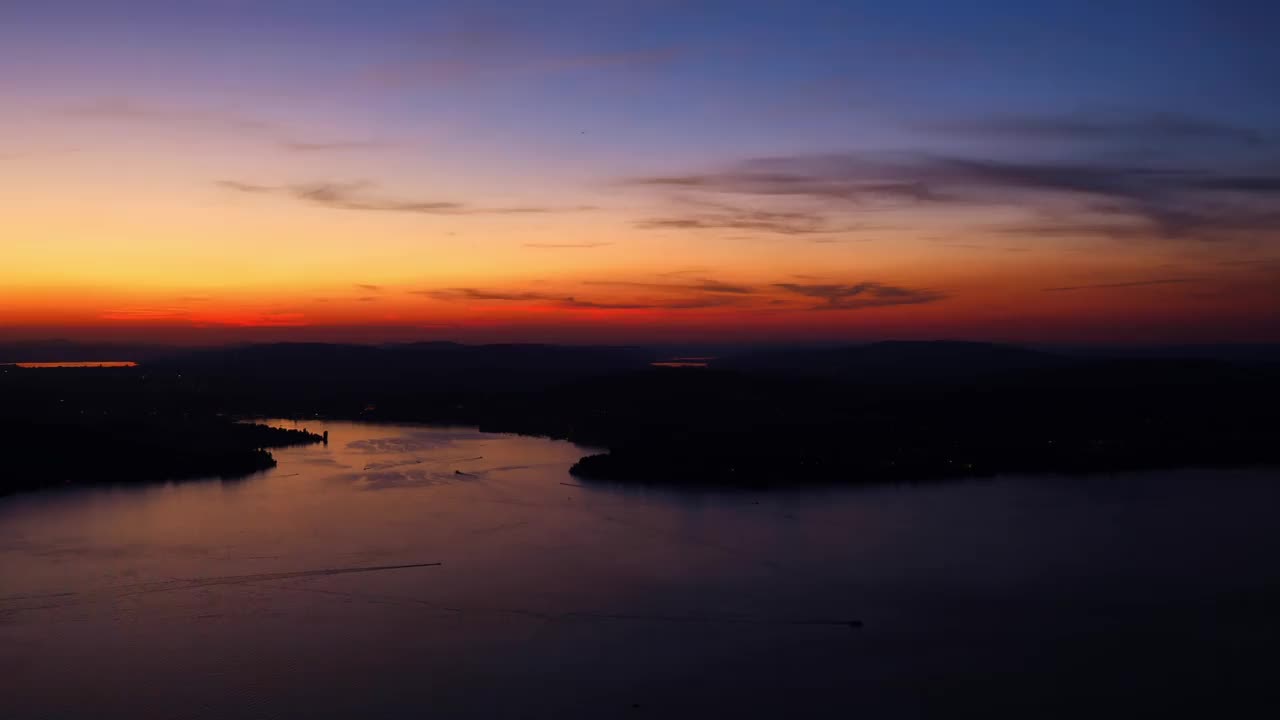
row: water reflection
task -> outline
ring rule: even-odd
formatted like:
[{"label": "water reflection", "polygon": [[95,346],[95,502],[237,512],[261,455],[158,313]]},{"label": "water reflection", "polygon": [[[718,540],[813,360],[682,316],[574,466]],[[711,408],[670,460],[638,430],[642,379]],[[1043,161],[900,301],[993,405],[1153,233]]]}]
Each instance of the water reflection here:
[{"label": "water reflection", "polygon": [[1215,700],[1229,683],[1239,699],[1264,678],[1249,660],[1275,641],[1280,533],[1271,517],[1279,495],[1274,471],[1156,473],[1094,478],[1036,478],[787,493],[691,492],[585,483],[566,472],[584,450],[562,442],[453,429],[308,421],[308,430],[331,432],[331,444],[277,450],[278,469],[243,481],[34,493],[0,500],[0,668],[6,679],[6,717],[399,717],[427,713],[439,716],[787,715],[809,707],[810,714],[891,716],[978,711],[1023,716],[1069,715],[1103,701],[1113,709],[1185,708]]}]

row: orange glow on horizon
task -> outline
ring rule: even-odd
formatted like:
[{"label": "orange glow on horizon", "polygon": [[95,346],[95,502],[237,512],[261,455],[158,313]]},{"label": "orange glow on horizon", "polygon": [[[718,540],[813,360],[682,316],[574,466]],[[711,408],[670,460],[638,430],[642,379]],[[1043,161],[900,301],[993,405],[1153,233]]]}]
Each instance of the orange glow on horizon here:
[{"label": "orange glow on horizon", "polygon": [[[1255,245],[1034,235],[979,229],[1007,219],[1008,212],[978,207],[883,211],[881,224],[822,232],[766,225],[795,211],[769,205],[771,198],[736,198],[744,227],[702,227],[695,213],[724,213],[722,199],[678,200],[694,208],[695,219],[653,221],[671,212],[670,200],[605,183],[586,188],[524,181],[514,185],[478,176],[452,184],[446,171],[413,172],[385,153],[293,157],[287,169],[274,157],[247,152],[244,139],[220,136],[192,151],[163,134],[149,144],[122,128],[108,128],[83,150],[6,161],[0,173],[19,175],[4,223],[0,269],[0,338],[92,337],[190,343],[248,339],[433,339],[612,342],[939,337],[1059,342],[1137,339],[1174,342],[1280,339],[1280,265]],[[78,119],[65,118],[28,131],[49,146],[68,143]],[[369,177],[379,170],[385,181],[308,184],[298,177]]]}]

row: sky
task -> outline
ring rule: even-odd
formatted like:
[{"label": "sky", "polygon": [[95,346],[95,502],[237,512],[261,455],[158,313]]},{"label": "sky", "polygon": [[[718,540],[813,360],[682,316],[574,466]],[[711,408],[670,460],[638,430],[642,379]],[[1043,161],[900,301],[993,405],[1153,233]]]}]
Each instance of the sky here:
[{"label": "sky", "polygon": [[586,343],[852,341],[943,338],[1045,343],[1280,342],[1280,89],[1280,4],[1263,0],[1041,1],[606,0],[538,3],[314,0],[0,0],[0,339],[64,338],[197,344],[249,340],[548,342]]}]

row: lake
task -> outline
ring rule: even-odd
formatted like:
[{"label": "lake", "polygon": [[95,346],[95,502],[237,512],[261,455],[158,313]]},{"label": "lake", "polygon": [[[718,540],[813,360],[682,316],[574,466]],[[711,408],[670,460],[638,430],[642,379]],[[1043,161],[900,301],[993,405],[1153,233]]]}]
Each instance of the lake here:
[{"label": "lake", "polygon": [[1280,637],[1280,474],[1275,470],[1190,470],[1076,477],[1015,477],[927,484],[756,492],[632,487],[579,481],[566,470],[588,450],[559,441],[446,428],[309,421],[295,426],[330,433],[330,444],[276,450],[277,469],[241,480],[40,492],[0,498],[0,718],[557,717],[1010,717],[1149,716],[1167,712],[1239,715],[1254,702],[1275,701],[1273,648]]}]

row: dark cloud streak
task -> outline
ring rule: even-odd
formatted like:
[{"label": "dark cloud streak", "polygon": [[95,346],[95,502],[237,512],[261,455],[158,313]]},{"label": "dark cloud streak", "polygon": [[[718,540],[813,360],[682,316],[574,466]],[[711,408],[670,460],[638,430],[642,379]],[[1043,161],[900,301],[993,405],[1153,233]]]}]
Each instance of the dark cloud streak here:
[{"label": "dark cloud streak", "polygon": [[535,207],[482,207],[454,201],[428,200],[406,200],[384,197],[372,193],[376,186],[367,182],[318,182],[276,186],[261,185],[233,180],[219,180],[214,184],[225,189],[248,194],[273,194],[286,196],[311,204],[333,209],[380,212],[395,212],[439,215],[506,214],[534,214],[583,211],[591,209],[588,205],[569,208]]},{"label": "dark cloud streak", "polygon": [[62,114],[83,119],[119,121],[207,132],[237,133],[272,142],[282,149],[298,153],[342,152],[383,149],[394,145],[390,143],[365,140],[346,140],[316,141],[299,139],[300,133],[279,123],[242,114],[233,110],[172,107],[153,105],[122,97],[105,97],[60,108]]},{"label": "dark cloud streak", "polygon": [[798,295],[825,301],[814,309],[846,310],[903,305],[910,305],[937,302],[947,298],[946,294],[932,290],[907,288],[883,284],[878,282],[862,282],[854,284],[818,284],[776,283],[775,287]]},{"label": "dark cloud streak", "polygon": [[[635,224],[641,229],[727,230],[750,231],[796,236],[813,235],[827,235],[871,229],[867,224],[837,224],[823,212],[816,210],[776,210],[757,207],[747,208],[724,203],[684,198],[681,202],[683,213],[674,216],[642,219]],[[819,242],[824,240],[815,238]]]},{"label": "dark cloud streak", "polygon": [[747,295],[756,293],[758,289],[748,286],[731,284],[708,279],[689,283],[655,283],[636,281],[584,281],[585,285],[624,287],[652,290],[679,291],[687,291],[728,294]]},{"label": "dark cloud streak", "polygon": [[1183,142],[1203,142],[1224,143],[1253,147],[1269,144],[1274,138],[1261,131],[1183,114],[1166,112],[1136,113],[1096,112],[1062,116],[1006,115],[963,121],[924,124],[923,129],[940,132],[994,137],[1002,139],[1055,140],[1116,143]]},{"label": "dark cloud streak", "polygon": [[938,156],[919,153],[875,154],[845,153],[837,154],[761,158],[745,161],[717,173],[640,178],[630,184],[755,198],[755,202],[787,199],[817,203],[821,207],[806,214],[768,209],[727,210],[642,221],[641,226],[695,229],[724,227],[768,230],[792,235],[831,231],[833,216],[847,217],[872,211],[909,209],[934,204],[1011,208],[1038,214],[1055,212],[1066,219],[1049,223],[1015,224],[1014,229],[1027,234],[1093,234],[1116,237],[1220,239],[1248,234],[1280,236],[1280,163],[1264,172],[1240,173],[1191,165],[1139,165],[1101,160],[1090,162],[1026,161]]},{"label": "dark cloud streak", "polygon": [[1190,283],[1195,282],[1197,278],[1181,277],[1112,283],[1106,283],[1042,288],[1046,292],[1063,292],[1094,289],[1114,289]]},{"label": "dark cloud streak", "polygon": [[570,293],[495,290],[467,287],[414,291],[414,293],[438,300],[452,302],[534,302],[567,309],[678,310],[728,306],[775,310],[855,310],[869,308],[924,304],[945,300],[949,296],[936,290],[911,288],[872,281],[853,283],[802,283],[786,282],[763,286],[740,285],[707,279],[692,282],[664,283],[637,281],[585,281],[582,285],[633,289],[661,295],[635,298],[584,298]]},{"label": "dark cloud streak", "polygon": [[544,303],[567,309],[670,310],[697,309],[734,304],[733,299],[722,296],[707,295],[665,300],[628,300],[622,301],[582,299],[574,296],[531,291],[507,292],[464,287],[439,290],[414,291],[414,293],[438,300],[454,302],[467,301],[528,302]]}]

